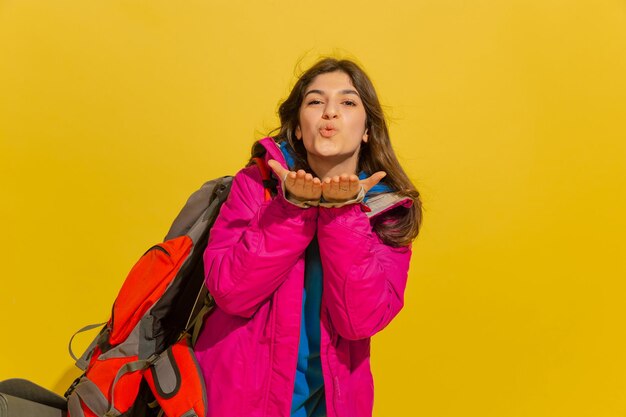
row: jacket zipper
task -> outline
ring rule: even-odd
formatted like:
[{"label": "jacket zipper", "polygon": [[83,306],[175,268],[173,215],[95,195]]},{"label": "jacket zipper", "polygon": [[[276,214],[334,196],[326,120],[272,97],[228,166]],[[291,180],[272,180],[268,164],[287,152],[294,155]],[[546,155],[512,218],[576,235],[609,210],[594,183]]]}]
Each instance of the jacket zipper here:
[{"label": "jacket zipper", "polygon": [[[330,359],[330,354],[331,346],[335,345],[335,330],[330,317],[331,316],[324,304],[323,310],[326,316],[326,320],[328,324],[328,342],[326,346],[324,359],[327,365],[328,372],[330,376],[330,382],[332,385],[333,398],[326,400],[327,407],[332,404],[335,416],[339,416],[337,404],[336,404],[341,394],[338,376],[334,375]],[[320,327],[322,324],[320,319],[320,321]],[[328,381],[324,381],[325,385]],[[338,334],[337,336],[337,343],[338,341]]]},{"label": "jacket zipper", "polygon": [[266,386],[263,400],[263,404],[262,408],[263,412],[263,416],[267,416],[267,405],[269,400],[269,396],[271,388],[271,383],[273,368],[274,346],[274,339],[275,317],[276,315],[274,310],[274,306],[276,301],[275,298],[277,297],[276,291],[270,299],[270,305],[269,336],[268,340],[269,346],[269,366],[268,377],[266,382]]}]

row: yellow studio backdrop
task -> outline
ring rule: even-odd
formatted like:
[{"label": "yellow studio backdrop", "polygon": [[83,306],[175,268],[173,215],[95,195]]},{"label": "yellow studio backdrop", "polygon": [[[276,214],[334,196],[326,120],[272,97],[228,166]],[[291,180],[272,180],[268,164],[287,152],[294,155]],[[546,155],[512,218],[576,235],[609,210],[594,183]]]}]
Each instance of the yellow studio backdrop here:
[{"label": "yellow studio backdrop", "polygon": [[[251,143],[278,125],[275,110],[295,81],[294,72],[311,64],[322,53],[356,58],[371,76],[390,117],[392,140],[400,159],[424,197],[424,227],[415,245],[404,311],[372,341],[372,363],[376,385],[375,416],[473,417],[599,417],[626,416],[626,243],[626,1],[547,0],[503,1],[424,0],[400,1],[158,1],[0,0],[0,166],[1,214],[0,379],[22,376],[62,394],[78,373],[67,353],[68,337],[83,325],[107,320],[114,297],[131,266],[147,247],[161,240],[188,195],[208,179],[238,171],[246,161]],[[82,351],[94,333],[77,338],[76,351]]]}]

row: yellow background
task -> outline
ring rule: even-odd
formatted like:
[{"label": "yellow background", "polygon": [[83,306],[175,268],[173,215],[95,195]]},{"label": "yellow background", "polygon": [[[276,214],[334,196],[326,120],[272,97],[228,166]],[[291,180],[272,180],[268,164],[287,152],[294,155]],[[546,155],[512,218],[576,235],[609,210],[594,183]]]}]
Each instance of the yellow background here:
[{"label": "yellow background", "polygon": [[[392,139],[400,159],[424,197],[424,229],[415,244],[405,308],[395,321],[373,340],[372,361],[376,384],[375,416],[473,417],[599,417],[626,416],[626,243],[626,2],[622,0],[494,0],[316,1],[160,1],[0,0],[0,179],[1,201],[0,379],[23,376],[62,394],[77,373],[67,353],[67,339],[82,325],[107,320],[112,302],[129,268],[147,247],[161,239],[187,196],[207,179],[235,172],[245,163],[251,143],[278,125],[275,110],[295,81],[294,73],[324,53],[356,58],[371,75],[391,120]],[[87,345],[94,333],[77,339],[77,352]]]}]

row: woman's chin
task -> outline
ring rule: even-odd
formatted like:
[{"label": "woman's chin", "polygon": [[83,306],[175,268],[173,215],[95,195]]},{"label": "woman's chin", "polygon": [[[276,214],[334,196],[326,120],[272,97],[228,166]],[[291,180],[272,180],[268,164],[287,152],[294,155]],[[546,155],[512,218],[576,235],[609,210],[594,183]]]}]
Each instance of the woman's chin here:
[{"label": "woman's chin", "polygon": [[340,155],[336,150],[332,149],[316,149],[309,152],[308,151],[309,155],[313,156],[319,159],[335,159],[339,157]]}]

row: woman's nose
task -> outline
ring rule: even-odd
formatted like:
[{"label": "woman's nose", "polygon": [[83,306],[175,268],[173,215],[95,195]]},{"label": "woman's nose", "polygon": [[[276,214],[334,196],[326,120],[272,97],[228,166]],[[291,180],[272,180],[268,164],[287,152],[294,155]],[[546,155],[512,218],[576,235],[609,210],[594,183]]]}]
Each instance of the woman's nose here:
[{"label": "woman's nose", "polygon": [[331,103],[329,103],[325,106],[323,116],[324,119],[331,119],[336,118],[338,117],[338,113],[337,109],[335,105]]}]

